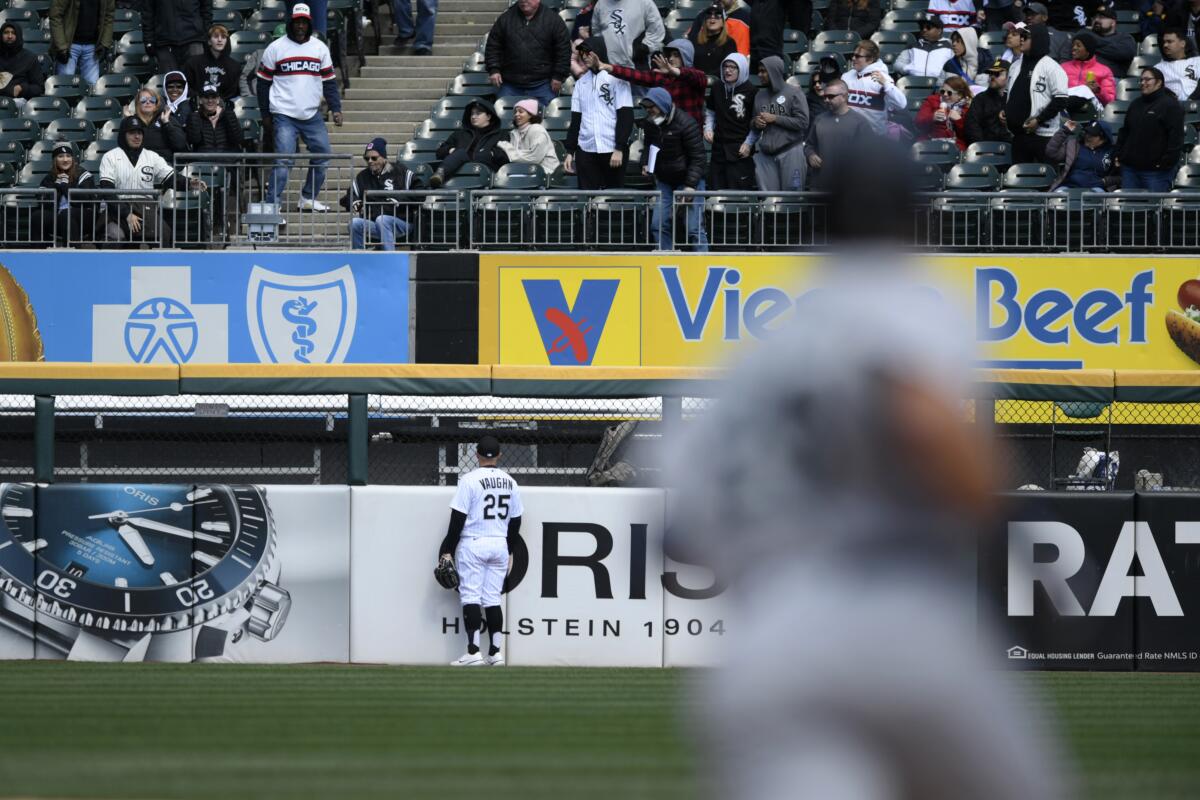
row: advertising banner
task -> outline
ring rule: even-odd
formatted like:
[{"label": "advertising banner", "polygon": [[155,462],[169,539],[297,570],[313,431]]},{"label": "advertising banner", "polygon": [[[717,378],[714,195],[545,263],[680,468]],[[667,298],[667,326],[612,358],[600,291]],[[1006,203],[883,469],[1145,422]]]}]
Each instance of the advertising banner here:
[{"label": "advertising banner", "polygon": [[[409,361],[409,257],[402,253],[349,253],[133,251],[12,252],[0,253],[0,314],[14,317],[7,322],[31,329],[17,332],[19,340],[40,341],[46,361],[160,364],[207,363],[281,363],[285,364],[396,363]],[[33,315],[16,313],[27,305]],[[19,353],[17,361],[36,356]]]},{"label": "advertising banner", "polygon": [[[815,282],[823,258],[809,256],[647,253],[629,256],[485,254],[480,256],[480,363],[539,365],[656,366],[708,366],[722,360],[743,344],[767,337],[794,314]],[[931,285],[951,294],[974,323],[982,367],[1006,368],[1189,370],[1200,366],[1200,310],[1188,316],[1188,307],[1200,307],[1200,259],[1161,257],[988,256],[929,257],[923,260]]]},{"label": "advertising banner", "polygon": [[43,486],[0,484],[3,525],[0,540],[0,657],[110,661],[189,661],[276,662],[348,661],[349,655],[349,487],[264,486],[211,484],[66,484]]},{"label": "advertising banner", "polygon": [[[1169,671],[1200,671],[1200,628],[1196,621],[1200,614],[1200,494],[1161,492],[1136,494],[1138,524],[1137,559],[1141,565],[1141,574],[1133,579],[1138,590],[1135,646],[1138,670]],[[1161,555],[1162,570],[1153,555],[1154,550]]]}]

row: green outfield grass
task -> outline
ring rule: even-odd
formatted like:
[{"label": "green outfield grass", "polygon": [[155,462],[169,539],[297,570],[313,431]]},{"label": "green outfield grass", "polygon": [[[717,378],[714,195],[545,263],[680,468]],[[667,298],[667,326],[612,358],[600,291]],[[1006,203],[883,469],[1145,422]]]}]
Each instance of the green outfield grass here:
[{"label": "green outfield grass", "polygon": [[[312,666],[118,665],[0,662],[0,797],[209,798],[452,798],[466,794],[496,800],[507,798],[694,798],[702,795],[686,733],[689,672],[668,670],[475,669]],[[1040,674],[1021,677],[1053,698],[1087,781],[1088,798],[1194,798],[1200,786],[1200,676],[1135,674]]]}]

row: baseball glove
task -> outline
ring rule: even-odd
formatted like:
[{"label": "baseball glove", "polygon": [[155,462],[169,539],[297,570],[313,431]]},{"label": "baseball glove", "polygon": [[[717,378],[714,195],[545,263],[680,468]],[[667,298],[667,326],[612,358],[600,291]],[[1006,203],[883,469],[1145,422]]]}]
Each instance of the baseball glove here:
[{"label": "baseball glove", "polygon": [[456,589],[459,585],[459,577],[454,565],[453,560],[449,558],[442,558],[434,570],[434,576],[439,585],[447,589]]}]

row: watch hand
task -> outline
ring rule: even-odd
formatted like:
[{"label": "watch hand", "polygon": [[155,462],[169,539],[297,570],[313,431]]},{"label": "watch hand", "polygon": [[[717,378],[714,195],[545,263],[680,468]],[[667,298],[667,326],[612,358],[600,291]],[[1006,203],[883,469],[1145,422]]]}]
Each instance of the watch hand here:
[{"label": "watch hand", "polygon": [[139,532],[129,525],[123,525],[118,528],[118,532],[121,539],[131,550],[144,565],[149,566],[154,563],[154,558],[148,547],[142,538]]},{"label": "watch hand", "polygon": [[175,511],[180,511],[185,507],[193,505],[193,503],[182,504],[182,503],[175,502],[167,506],[154,507],[129,511],[120,510],[98,514],[89,515],[87,519],[107,519],[115,516],[168,510]]},{"label": "watch hand", "polygon": [[131,525],[184,538],[204,541],[221,544],[224,540],[219,537],[203,533],[190,531],[184,528],[139,517],[128,518],[127,522]]}]

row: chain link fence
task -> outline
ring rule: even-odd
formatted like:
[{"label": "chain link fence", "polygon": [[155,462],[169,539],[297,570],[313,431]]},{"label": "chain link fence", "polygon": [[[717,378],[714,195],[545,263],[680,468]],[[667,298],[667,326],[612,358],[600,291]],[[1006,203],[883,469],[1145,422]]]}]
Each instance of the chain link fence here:
[{"label": "chain link fence", "polygon": [[35,446],[35,401],[32,395],[0,394],[0,482],[30,481],[34,474]]}]

